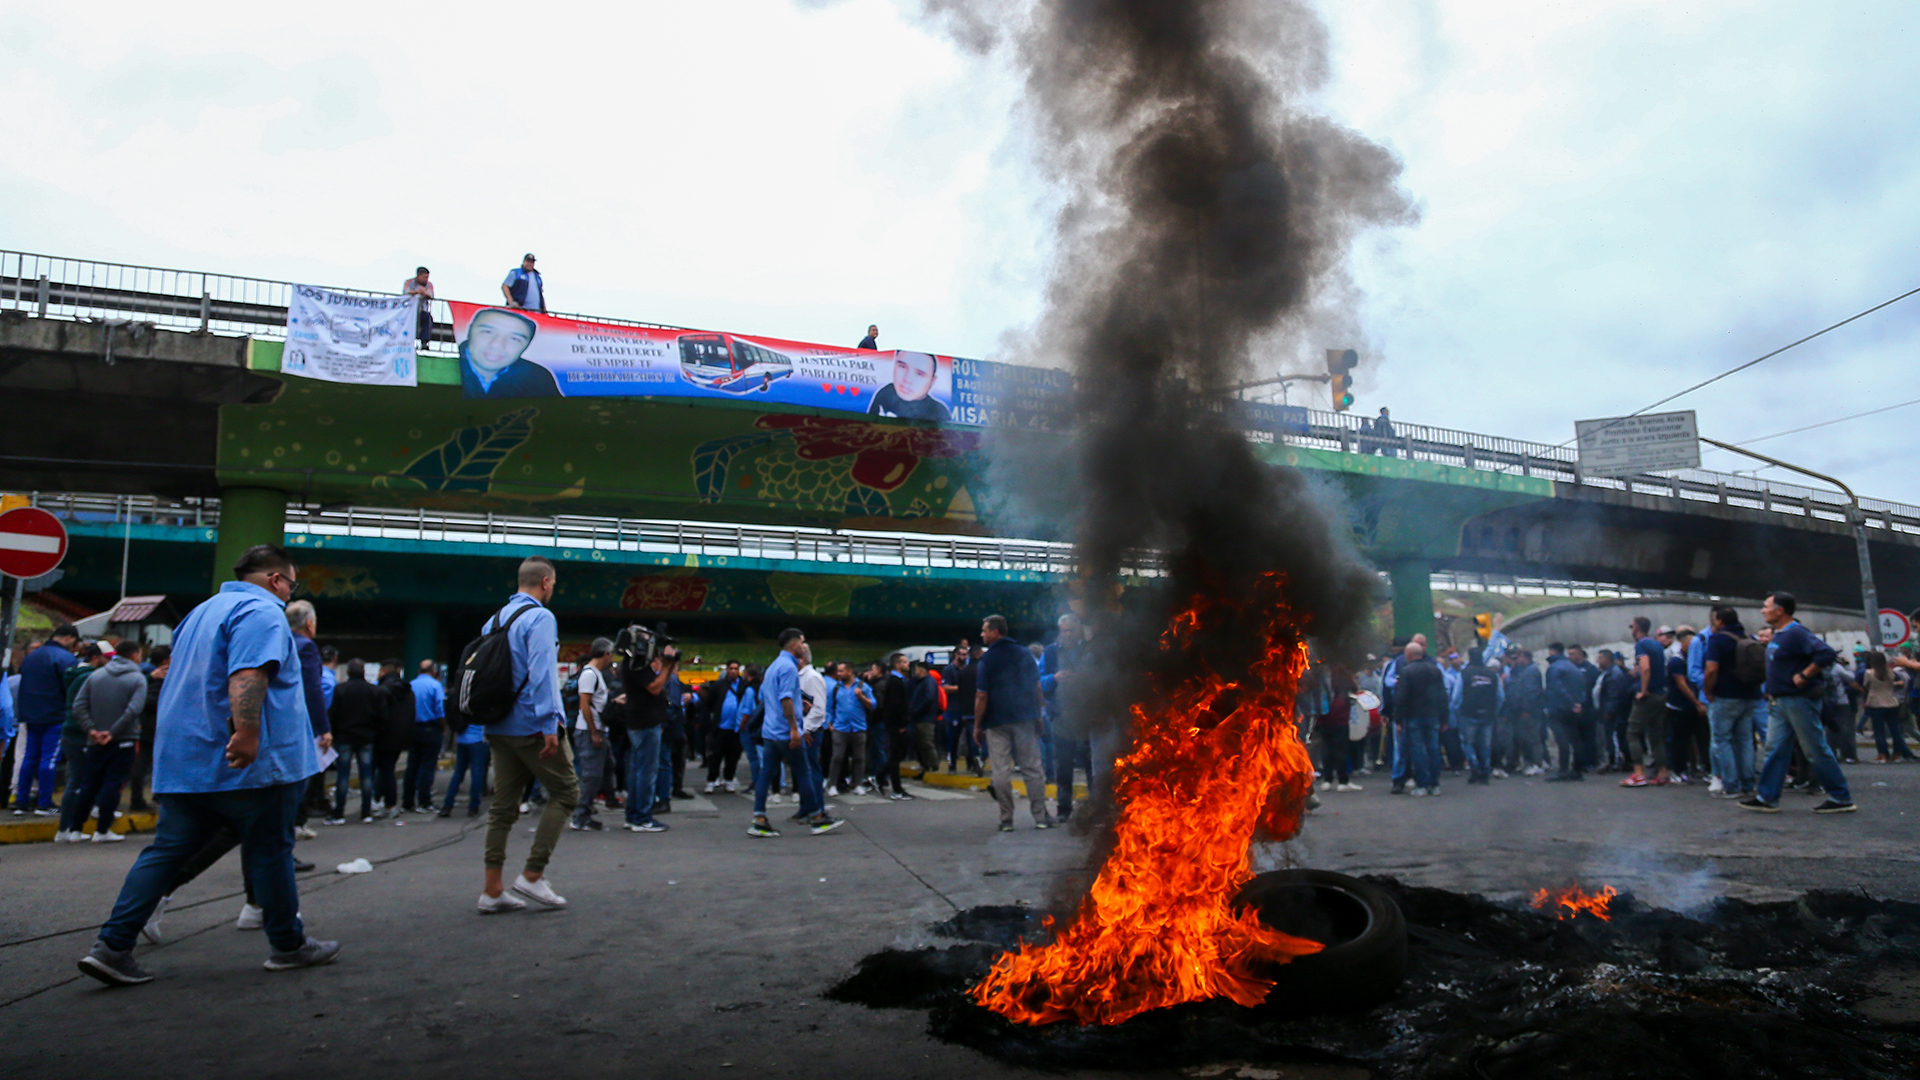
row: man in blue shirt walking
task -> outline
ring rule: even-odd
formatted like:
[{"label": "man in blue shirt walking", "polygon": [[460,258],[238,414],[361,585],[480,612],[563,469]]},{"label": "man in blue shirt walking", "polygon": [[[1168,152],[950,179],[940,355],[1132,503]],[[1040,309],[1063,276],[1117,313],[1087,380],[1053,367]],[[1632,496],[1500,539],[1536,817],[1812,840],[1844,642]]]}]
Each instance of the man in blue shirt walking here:
[{"label": "man in blue shirt walking", "polygon": [[[50,816],[61,732],[66,716],[66,674],[78,662],[73,650],[79,646],[79,631],[69,623],[55,628],[50,640],[27,656],[21,663],[16,709],[17,723],[26,729],[13,814]],[[37,807],[33,798],[36,778],[39,786]]]},{"label": "man in blue shirt walking", "polygon": [[1796,741],[1811,765],[1813,776],[1827,797],[1813,812],[1825,814],[1853,812],[1857,809],[1821,721],[1821,700],[1825,689],[1822,673],[1832,667],[1837,655],[1834,649],[1794,619],[1798,601],[1791,594],[1775,590],[1764,602],[1760,613],[1774,633],[1767,645],[1767,671],[1764,690],[1769,702],[1766,747],[1755,794],[1737,804],[1744,809],[1775,814]]},{"label": "man in blue shirt walking", "polygon": [[170,674],[163,687],[156,720],[153,787],[161,812],[156,838],[130,868],[118,900],[90,952],[78,963],[82,972],[111,985],[149,982],[152,977],[134,961],[131,950],[143,926],[184,865],[224,827],[241,837],[243,870],[262,910],[263,926],[272,948],[265,967],[273,971],[327,964],[336,958],[340,944],[308,938],[299,916],[293,854],[295,816],[307,780],[318,771],[318,752],[307,712],[299,654],[284,609],[297,581],[294,565],[280,548],[263,544],[247,550],[233,569],[236,579],[191,612],[174,633]]},{"label": "man in blue shirt walking", "polygon": [[804,707],[799,682],[799,658],[806,646],[803,632],[792,627],[781,632],[778,641],[781,652],[762,677],[761,700],[762,767],[755,779],[754,818],[747,835],[758,838],[776,837],[780,834],[772,828],[765,813],[771,780],[783,763],[794,779],[801,814],[813,834],[820,835],[838,828],[845,822],[830,817],[816,798],[817,789],[809,780],[810,773],[805,757],[809,738],[804,731]]},{"label": "man in blue shirt walking", "polygon": [[[485,727],[495,775],[495,793],[490,810],[484,857],[485,885],[477,905],[483,915],[524,909],[524,896],[550,907],[564,907],[568,902],[554,891],[543,875],[554,848],[580,797],[568,743],[561,738],[563,715],[558,676],[558,634],[556,617],[546,606],[556,589],[556,570],[549,560],[535,555],[523,561],[517,575],[518,590],[482,628],[483,634],[511,622],[506,631],[511,653],[511,678],[519,693],[506,717]],[[509,891],[502,885],[507,839],[520,815],[519,802],[529,780],[537,779],[549,795],[524,869]]]},{"label": "man in blue shirt walking", "polygon": [[408,763],[403,784],[403,805],[412,806],[422,813],[433,812],[432,786],[445,733],[445,695],[443,686],[434,675],[434,660],[420,660],[419,673],[411,682],[415,709]]}]

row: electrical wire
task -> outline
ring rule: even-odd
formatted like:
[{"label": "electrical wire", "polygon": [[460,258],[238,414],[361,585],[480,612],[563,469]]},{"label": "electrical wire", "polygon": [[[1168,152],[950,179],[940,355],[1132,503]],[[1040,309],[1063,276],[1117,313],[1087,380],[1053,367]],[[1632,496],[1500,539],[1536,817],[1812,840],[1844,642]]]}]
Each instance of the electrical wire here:
[{"label": "electrical wire", "polygon": [[[1907,401],[1816,423],[1751,439],[1744,440],[1736,445],[1743,446],[1804,432],[1919,404],[1920,398],[1915,398]],[[1711,448],[1710,452],[1721,452],[1719,448]]]}]

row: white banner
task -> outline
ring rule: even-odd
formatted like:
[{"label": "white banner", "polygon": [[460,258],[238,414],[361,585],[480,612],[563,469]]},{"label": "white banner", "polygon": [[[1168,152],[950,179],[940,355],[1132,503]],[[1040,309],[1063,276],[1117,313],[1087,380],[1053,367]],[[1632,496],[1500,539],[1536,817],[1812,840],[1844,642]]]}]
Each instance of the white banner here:
[{"label": "white banner", "polygon": [[415,343],[419,305],[414,296],[369,296],[351,295],[295,284],[288,317],[287,335],[281,370],[286,373],[333,382],[417,386]]}]

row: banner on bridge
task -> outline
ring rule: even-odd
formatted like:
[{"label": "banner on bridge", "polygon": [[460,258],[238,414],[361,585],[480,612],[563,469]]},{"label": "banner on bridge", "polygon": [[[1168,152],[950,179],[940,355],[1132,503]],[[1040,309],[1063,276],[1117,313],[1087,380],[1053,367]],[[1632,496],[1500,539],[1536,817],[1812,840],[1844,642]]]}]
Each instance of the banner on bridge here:
[{"label": "banner on bridge", "polygon": [[455,302],[451,306],[465,397],[504,398],[605,396],[666,397],[743,401],[775,407],[798,406],[949,425],[1044,427],[1056,422],[1065,405],[1065,373],[904,350],[878,351],[805,343],[754,335],[619,325],[566,318],[522,310]]},{"label": "banner on bridge", "polygon": [[347,294],[305,285],[294,285],[288,312],[287,334],[281,369],[284,373],[341,383],[417,386],[415,345],[417,302],[412,296],[367,296]]}]

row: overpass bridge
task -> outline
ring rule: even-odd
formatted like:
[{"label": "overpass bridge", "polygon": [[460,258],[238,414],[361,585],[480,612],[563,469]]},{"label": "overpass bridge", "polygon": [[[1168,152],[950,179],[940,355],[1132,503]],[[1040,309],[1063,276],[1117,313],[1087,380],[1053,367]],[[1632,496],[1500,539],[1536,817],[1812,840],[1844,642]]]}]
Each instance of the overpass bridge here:
[{"label": "overpass bridge", "polygon": [[[684,619],[763,616],[746,594],[771,603],[773,574],[791,597],[812,589],[827,600],[779,612],[837,611],[845,578],[875,579],[850,592],[844,619],[879,618],[951,628],[989,600],[1036,623],[1046,615],[1048,585],[1065,572],[1058,534],[1021,546],[981,538],[1046,529],[1004,515],[986,467],[1000,444],[998,433],[732,402],[590,397],[475,402],[462,398],[449,325],[419,356],[419,387],[358,387],[285,376],[278,370],[289,284],[0,252],[0,374],[10,435],[0,456],[0,488],[163,497],[175,524],[135,523],[138,543],[171,544],[173,581],[204,591],[240,548],[269,539],[333,556],[345,551],[380,584],[380,603],[415,607],[441,603],[443,586],[490,605],[504,574],[482,564],[538,548],[605,571],[585,611],[673,613]],[[1859,596],[1846,504],[1838,494],[1778,481],[1699,470],[1621,478],[1582,475],[1571,449],[1405,423],[1389,441],[1370,435],[1360,417],[1305,411],[1302,422],[1252,434],[1266,460],[1310,470],[1346,505],[1357,542],[1390,576],[1398,632],[1424,628],[1433,573],[1553,578],[1710,595],[1754,595],[1784,584],[1812,603],[1852,606]],[[1881,593],[1889,606],[1920,607],[1920,507],[1863,499]],[[661,548],[668,527],[703,544],[733,530],[730,552]],[[691,570],[708,582],[698,610],[671,583]],[[69,587],[113,591],[118,579],[76,574]],[[346,577],[342,600],[371,602]],[[905,553],[890,570],[877,554],[888,547]],[[178,519],[196,507],[195,539]],[[776,529],[789,549],[768,557]]]}]

